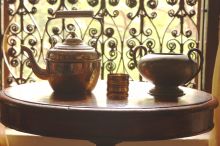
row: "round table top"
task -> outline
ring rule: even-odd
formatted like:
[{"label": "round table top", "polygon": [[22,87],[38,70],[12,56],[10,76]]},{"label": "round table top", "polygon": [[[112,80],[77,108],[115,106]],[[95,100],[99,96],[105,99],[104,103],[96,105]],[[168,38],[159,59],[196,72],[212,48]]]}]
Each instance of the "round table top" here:
[{"label": "round table top", "polygon": [[129,87],[129,95],[127,99],[120,100],[110,99],[106,96],[106,81],[99,81],[92,93],[83,96],[77,95],[55,95],[47,82],[43,81],[44,82],[30,83],[11,87],[3,90],[0,95],[0,113],[1,120],[6,126],[21,131],[46,136],[66,138],[89,139],[87,140],[102,139],[115,139],[119,141],[126,140],[157,140],[184,137],[199,134],[211,130],[213,127],[213,110],[218,104],[216,100],[208,93],[201,91],[184,87],[181,87],[185,94],[171,101],[162,101],[148,94],[149,89],[153,88],[151,84],[144,82],[130,82]]}]

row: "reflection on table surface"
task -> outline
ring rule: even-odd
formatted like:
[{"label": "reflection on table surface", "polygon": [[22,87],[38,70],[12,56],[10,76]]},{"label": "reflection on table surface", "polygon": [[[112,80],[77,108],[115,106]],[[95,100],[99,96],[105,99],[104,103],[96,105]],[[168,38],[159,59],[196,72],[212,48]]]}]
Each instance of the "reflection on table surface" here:
[{"label": "reflection on table surface", "polygon": [[113,108],[111,109],[130,108],[134,109],[137,108],[162,108],[180,106],[186,106],[202,103],[207,101],[212,98],[210,94],[197,90],[184,87],[180,87],[184,92],[186,94],[177,98],[173,101],[162,101],[158,100],[147,92],[152,88],[152,84],[145,82],[140,82],[130,81],[129,88],[129,94],[128,98],[121,100],[112,99],[108,99],[106,95],[106,91],[107,87],[106,82],[107,81],[99,80],[95,88],[91,94],[79,95],[55,95],[48,82],[44,81],[35,83],[30,83],[12,87],[8,88],[3,92],[12,99],[33,103],[39,103],[43,105],[60,106],[68,107],[85,108],[95,107],[100,108]]}]

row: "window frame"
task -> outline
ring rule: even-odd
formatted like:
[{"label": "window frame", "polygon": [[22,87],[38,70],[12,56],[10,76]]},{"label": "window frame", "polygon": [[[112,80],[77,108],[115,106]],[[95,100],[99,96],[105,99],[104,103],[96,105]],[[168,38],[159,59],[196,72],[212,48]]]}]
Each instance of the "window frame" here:
[{"label": "window frame", "polygon": [[[203,22],[204,24],[207,19],[207,23],[202,26],[203,27],[204,27],[203,37],[207,38],[203,40],[206,40],[202,44],[204,48],[209,48],[205,50],[202,51],[206,52],[204,54],[205,62],[203,67],[205,68],[203,74],[202,72],[201,78],[203,78],[201,89],[208,92],[211,92],[212,84],[212,79],[216,54],[219,42],[219,34],[218,36],[219,28],[219,12],[220,14],[218,7],[220,4],[219,0],[210,0],[205,4],[208,8],[200,10],[206,12],[200,21],[205,21]],[[3,13],[8,11],[8,6],[10,5],[6,2],[8,1],[2,1],[3,5],[1,8],[1,15],[2,19],[1,24],[1,39],[2,41],[2,36],[5,29],[9,22],[9,17],[7,13]],[[1,50],[0,58],[2,61],[1,66],[2,64],[2,88],[5,88],[9,86],[7,83],[7,78],[9,74],[9,71],[3,60],[2,56],[2,52]]]}]

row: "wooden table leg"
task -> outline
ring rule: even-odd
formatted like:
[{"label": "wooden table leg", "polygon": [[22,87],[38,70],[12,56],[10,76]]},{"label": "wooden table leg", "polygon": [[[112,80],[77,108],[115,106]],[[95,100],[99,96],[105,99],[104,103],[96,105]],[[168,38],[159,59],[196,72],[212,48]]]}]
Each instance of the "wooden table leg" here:
[{"label": "wooden table leg", "polygon": [[95,140],[97,141],[92,140],[91,142],[95,143],[96,145],[97,146],[114,146],[118,143],[120,143],[120,141],[110,140]]},{"label": "wooden table leg", "polygon": [[97,146],[114,146],[118,143],[99,143],[97,144],[95,145]]}]

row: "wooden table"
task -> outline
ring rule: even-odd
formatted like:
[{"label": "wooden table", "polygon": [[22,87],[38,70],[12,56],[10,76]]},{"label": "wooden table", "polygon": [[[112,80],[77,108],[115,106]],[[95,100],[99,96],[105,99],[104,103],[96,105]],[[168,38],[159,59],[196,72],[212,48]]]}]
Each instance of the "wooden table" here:
[{"label": "wooden table", "polygon": [[106,82],[102,81],[99,81],[92,94],[83,96],[85,97],[74,95],[55,95],[47,82],[42,82],[26,84],[8,88],[2,91],[0,95],[0,112],[1,122],[10,128],[29,133],[45,136],[64,138],[89,140],[93,142],[98,146],[113,146],[117,143],[124,141],[158,140],[185,137],[195,135],[209,131],[213,128],[213,111],[218,103],[210,94],[196,90],[182,87],[186,95],[180,97],[176,100],[170,101],[161,101],[148,94],[148,90],[152,87],[150,84],[142,82],[130,82],[129,89],[129,95],[128,99],[120,100],[115,100],[107,99],[106,94]]}]

